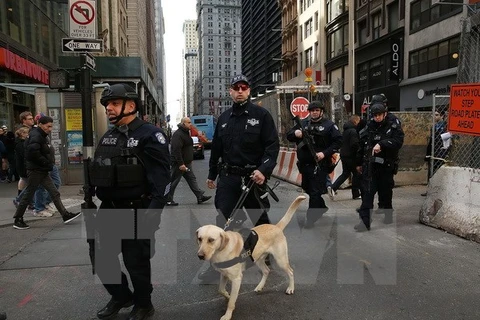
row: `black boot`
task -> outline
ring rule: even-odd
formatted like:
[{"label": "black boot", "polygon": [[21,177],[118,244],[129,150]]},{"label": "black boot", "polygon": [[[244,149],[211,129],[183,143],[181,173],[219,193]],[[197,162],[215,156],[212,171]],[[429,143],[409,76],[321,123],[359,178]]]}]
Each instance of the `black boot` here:
[{"label": "black boot", "polygon": [[369,231],[370,229],[370,225],[366,226],[364,222],[362,221],[360,222],[356,225],[354,227],[355,231],[360,232]]},{"label": "black boot", "polygon": [[134,307],[129,315],[128,320],[142,320],[147,319],[153,315],[155,311],[154,307],[152,306],[146,307],[142,307],[134,306]]},{"label": "black boot", "polygon": [[107,304],[104,308],[97,312],[97,317],[100,319],[106,318],[116,314],[123,308],[127,308],[133,305],[133,300],[128,300],[127,302],[123,302],[115,300],[112,298]]}]

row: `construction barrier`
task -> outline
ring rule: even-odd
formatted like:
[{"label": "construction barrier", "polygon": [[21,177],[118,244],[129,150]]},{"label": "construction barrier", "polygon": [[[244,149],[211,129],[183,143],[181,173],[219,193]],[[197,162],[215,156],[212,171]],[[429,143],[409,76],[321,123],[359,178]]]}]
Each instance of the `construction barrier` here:
[{"label": "construction barrier", "polygon": [[[297,162],[297,156],[295,150],[289,150],[282,147],[277,158],[277,164],[274,170],[272,175],[276,178],[286,181],[299,186],[301,185],[302,177],[301,173],[298,171]],[[338,177],[341,173],[341,164],[339,163],[335,168],[335,170],[330,174],[330,178],[333,183],[335,177]],[[335,157],[339,162],[339,155],[336,153]]]}]

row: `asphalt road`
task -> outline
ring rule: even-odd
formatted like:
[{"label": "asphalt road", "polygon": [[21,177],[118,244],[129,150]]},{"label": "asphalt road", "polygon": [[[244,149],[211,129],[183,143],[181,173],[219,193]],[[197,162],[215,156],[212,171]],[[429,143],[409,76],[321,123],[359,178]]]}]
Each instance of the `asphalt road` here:
[{"label": "asphalt road", "polygon": [[[446,233],[418,223],[418,212],[423,200],[420,195],[425,186],[411,186],[394,189],[396,220],[394,225],[384,225],[380,216],[376,215],[370,233],[353,233],[353,225],[358,222],[354,209],[360,204],[358,200],[350,200],[350,190],[340,191],[336,201],[326,200],[330,210],[312,230],[302,230],[296,222],[305,214],[307,203],[303,204],[285,231],[289,246],[290,261],[295,273],[296,290],[294,295],[286,296],[287,279],[274,267],[263,293],[257,294],[253,290],[261,275],[254,267],[246,272],[233,319],[265,319],[269,320],[300,319],[479,319],[480,273],[479,244]],[[91,273],[81,220],[69,225],[63,225],[58,217],[30,221],[31,229],[20,231],[6,225],[0,228],[0,311],[6,311],[9,319],[96,319],[96,312],[110,299],[103,287]],[[181,205],[165,209],[162,218],[161,228],[157,233],[156,254],[152,262],[154,285],[153,302],[157,311],[152,319],[220,319],[226,308],[226,300],[217,293],[217,284],[199,284],[196,274],[208,266],[196,257],[195,231],[198,227],[215,221],[213,198],[200,206],[183,180],[176,191],[175,200]],[[273,202],[270,214],[272,221],[279,221],[290,203],[299,193],[298,187],[283,182],[276,190],[280,203]],[[194,170],[201,186],[205,185],[209,154],[207,150],[206,160],[194,160]],[[125,309],[116,319],[126,319],[129,309]],[[206,195],[213,195],[212,190],[207,190]]]}]

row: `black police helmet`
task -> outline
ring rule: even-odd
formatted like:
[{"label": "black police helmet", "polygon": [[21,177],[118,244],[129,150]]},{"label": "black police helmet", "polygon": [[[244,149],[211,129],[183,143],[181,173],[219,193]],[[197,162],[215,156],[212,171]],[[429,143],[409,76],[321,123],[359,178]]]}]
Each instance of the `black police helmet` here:
[{"label": "black police helmet", "polygon": [[370,111],[371,115],[374,115],[384,113],[386,112],[386,108],[383,103],[378,103],[378,102],[376,103],[371,105],[370,107]]},{"label": "black police helmet", "polygon": [[319,101],[312,101],[308,106],[307,110],[309,111],[314,109],[319,108],[323,110],[324,112],[325,110],[325,106]]},{"label": "black police helmet", "polygon": [[122,83],[116,84],[106,87],[102,93],[100,101],[101,104],[106,107],[109,101],[117,99],[127,100],[131,100],[135,101],[137,109],[138,111],[140,108],[140,102],[139,97],[137,93],[134,88],[129,85]]},{"label": "black police helmet", "polygon": [[388,100],[384,94],[373,95],[371,102],[371,105],[378,103],[380,103],[387,104]]}]

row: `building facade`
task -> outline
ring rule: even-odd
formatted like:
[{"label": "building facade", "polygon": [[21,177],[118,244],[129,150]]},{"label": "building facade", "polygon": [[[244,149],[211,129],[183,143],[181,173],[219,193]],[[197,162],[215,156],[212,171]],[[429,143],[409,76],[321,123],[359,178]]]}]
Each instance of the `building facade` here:
[{"label": "building facade", "polygon": [[196,20],[186,20],[183,25],[183,31],[185,40],[183,54],[183,63],[184,83],[182,103],[182,117],[193,115],[197,113],[195,102],[195,96],[196,82],[199,75],[198,56],[198,39],[196,27],[197,25]]},{"label": "building facade", "polygon": [[278,0],[278,4],[281,10],[281,17],[282,25],[281,29],[282,41],[282,51],[281,55],[282,69],[282,74],[281,78],[282,82],[286,82],[298,76],[297,56],[298,56],[297,50],[298,46],[298,21],[297,0]]},{"label": "building facade", "polygon": [[[98,16],[98,30],[101,30],[100,35],[104,41],[104,51],[103,56],[114,57],[139,57],[141,61],[138,76],[131,78],[122,75],[122,70],[118,70],[118,66],[111,65],[107,74],[91,73],[94,81],[111,83],[120,82],[130,82],[137,90],[142,100],[144,112],[144,119],[150,122],[161,124],[165,117],[163,100],[159,99],[157,88],[158,84],[157,69],[156,18],[155,14],[159,12],[156,0],[113,0],[97,2]],[[136,59],[132,59],[133,70],[123,70],[124,74],[134,74],[138,65]],[[116,60],[106,59],[104,63],[109,63]]]},{"label": "building facade", "polygon": [[251,95],[255,96],[260,93],[264,93],[268,89],[273,89],[278,80],[278,76],[281,72],[281,55],[282,51],[281,30],[281,11],[276,0],[242,0],[242,7],[242,71],[248,78],[251,83]]},{"label": "building facade", "polygon": [[45,86],[49,84],[48,70],[57,68],[59,56],[62,52],[62,38],[67,37],[68,27],[68,15],[67,4],[52,1],[4,0],[0,2],[0,125],[6,125],[12,129],[19,121],[19,114],[24,111],[35,112],[35,98],[33,94],[33,89],[30,93],[15,86],[13,84]]},{"label": "building facade", "polygon": [[218,115],[233,104],[229,95],[230,80],[236,74],[241,73],[242,67],[241,59],[242,55],[241,48],[241,0],[197,0],[197,14],[199,50],[199,69],[200,73],[199,82],[199,93],[197,97],[198,114],[209,114]]},{"label": "building facade", "polygon": [[403,80],[400,84],[400,102],[401,110],[425,111],[431,110],[433,103],[433,94],[446,95],[450,94],[450,84],[456,83],[461,29],[462,20],[467,16],[468,8],[463,6],[461,1],[451,1],[447,4],[417,1],[406,1],[405,28],[406,35],[404,44],[405,56],[403,63]]}]

